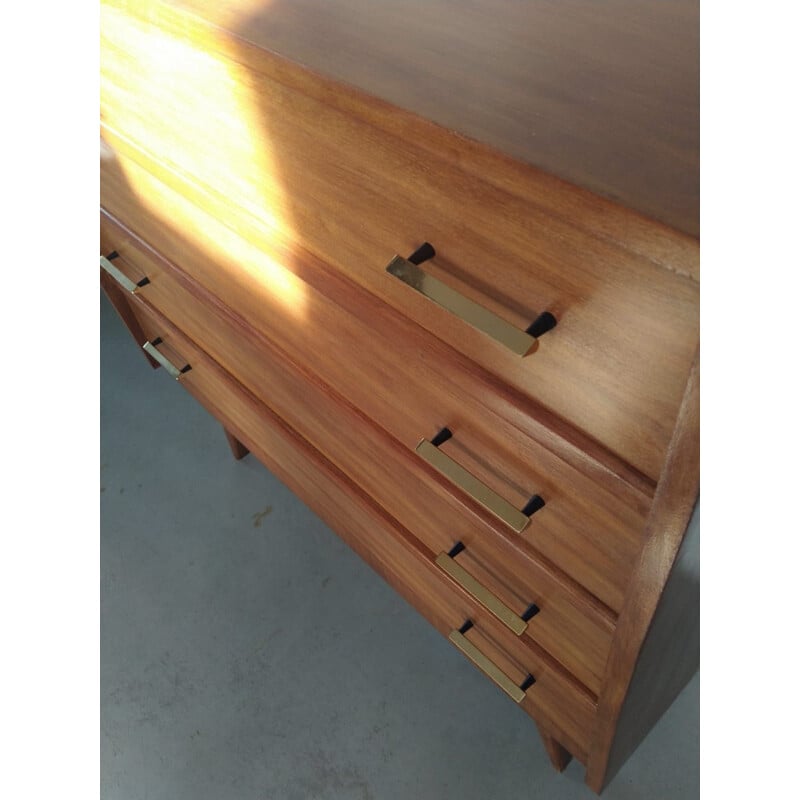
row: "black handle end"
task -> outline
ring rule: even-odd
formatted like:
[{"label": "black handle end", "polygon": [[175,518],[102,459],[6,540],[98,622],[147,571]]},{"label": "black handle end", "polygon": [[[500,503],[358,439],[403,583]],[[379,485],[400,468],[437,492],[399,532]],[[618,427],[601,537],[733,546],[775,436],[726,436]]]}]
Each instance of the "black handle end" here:
[{"label": "black handle end", "polygon": [[439,447],[440,445],[444,443],[452,437],[452,433],[449,428],[443,427],[433,438],[431,442],[435,447]]},{"label": "black handle end", "polygon": [[416,265],[420,264],[435,257],[436,253],[432,245],[425,241],[421,246],[416,249],[406,260]]},{"label": "black handle end", "polygon": [[535,603],[531,603],[529,606],[521,616],[522,619],[526,622],[530,621],[535,615],[539,613],[540,609]]},{"label": "black handle end", "polygon": [[461,541],[457,541],[453,546],[448,553],[449,558],[454,558],[466,548]]},{"label": "black handle end", "polygon": [[522,513],[530,517],[545,506],[545,501],[537,494],[532,496],[528,502],[522,510]]},{"label": "black handle end", "polygon": [[538,338],[557,326],[557,320],[550,312],[546,311],[540,314],[526,330],[527,333],[535,338]]}]

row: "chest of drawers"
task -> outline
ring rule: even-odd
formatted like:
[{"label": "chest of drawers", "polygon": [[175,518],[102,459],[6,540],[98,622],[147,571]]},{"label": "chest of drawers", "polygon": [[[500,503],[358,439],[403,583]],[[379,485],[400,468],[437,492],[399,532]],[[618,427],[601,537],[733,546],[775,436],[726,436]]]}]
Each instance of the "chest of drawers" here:
[{"label": "chest of drawers", "polygon": [[574,756],[587,765],[587,782],[599,792],[697,668],[697,594],[694,573],[698,490],[699,300],[697,210],[696,10],[692,4],[614,2],[605,11],[580,1],[570,15],[547,3],[500,3],[495,16],[471,4],[339,2],[103,2],[101,24],[101,282],[153,366],[162,366],[222,422],[237,458],[250,449],[535,721],[556,768]]}]

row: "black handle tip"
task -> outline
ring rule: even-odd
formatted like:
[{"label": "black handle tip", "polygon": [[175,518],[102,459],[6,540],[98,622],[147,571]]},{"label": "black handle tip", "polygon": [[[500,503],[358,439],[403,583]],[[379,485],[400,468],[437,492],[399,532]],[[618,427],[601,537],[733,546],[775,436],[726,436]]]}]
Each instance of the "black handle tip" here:
[{"label": "black handle tip", "polygon": [[436,447],[437,447],[444,443],[452,437],[452,433],[449,428],[443,427],[430,442]]},{"label": "black handle tip", "polygon": [[461,541],[457,541],[453,546],[448,553],[449,558],[454,558],[466,548]]},{"label": "black handle tip", "polygon": [[535,615],[539,613],[540,609],[535,603],[531,603],[529,606],[521,616],[522,619],[526,622],[530,621]]},{"label": "black handle tip", "polygon": [[527,333],[535,338],[538,338],[557,326],[557,320],[550,312],[546,311],[540,314],[526,330]]},{"label": "black handle tip", "polygon": [[420,264],[435,257],[436,253],[432,245],[425,241],[421,246],[416,249],[406,260],[416,265]]},{"label": "black handle tip", "polygon": [[545,501],[538,494],[532,496],[528,502],[522,510],[522,513],[529,517],[531,516],[545,506]]}]

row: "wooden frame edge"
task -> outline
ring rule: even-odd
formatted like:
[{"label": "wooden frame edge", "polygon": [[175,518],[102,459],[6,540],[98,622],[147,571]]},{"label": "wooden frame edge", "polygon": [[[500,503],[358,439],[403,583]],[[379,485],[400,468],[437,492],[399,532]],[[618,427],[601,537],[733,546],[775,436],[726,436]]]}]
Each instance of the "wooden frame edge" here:
[{"label": "wooden frame edge", "polygon": [[587,763],[586,782],[598,794],[607,783],[609,761],[621,711],[638,663],[640,654],[685,535],[699,495],[700,470],[699,445],[700,390],[698,348],[689,376],[674,430],[646,526],[643,546],[620,615],[606,666],[603,688],[598,699],[598,714]]}]

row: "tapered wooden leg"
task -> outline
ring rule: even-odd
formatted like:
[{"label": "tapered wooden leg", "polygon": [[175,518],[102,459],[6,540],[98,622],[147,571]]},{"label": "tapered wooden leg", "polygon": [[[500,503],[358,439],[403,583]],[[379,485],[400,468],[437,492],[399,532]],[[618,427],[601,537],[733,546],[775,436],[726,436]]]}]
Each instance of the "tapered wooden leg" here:
[{"label": "tapered wooden leg", "polygon": [[571,760],[572,756],[568,751],[545,730],[537,723],[537,727],[544,744],[547,753],[554,768],[559,772],[563,772]]},{"label": "tapered wooden leg", "polygon": [[246,456],[250,451],[232,434],[228,430],[223,428],[227,440],[234,458],[239,460]]},{"label": "tapered wooden leg", "polygon": [[101,287],[124,323],[146,359],[154,369],[161,365],[141,348],[147,339],[132,309],[129,297],[126,293],[105,271],[101,270],[100,275]]}]

